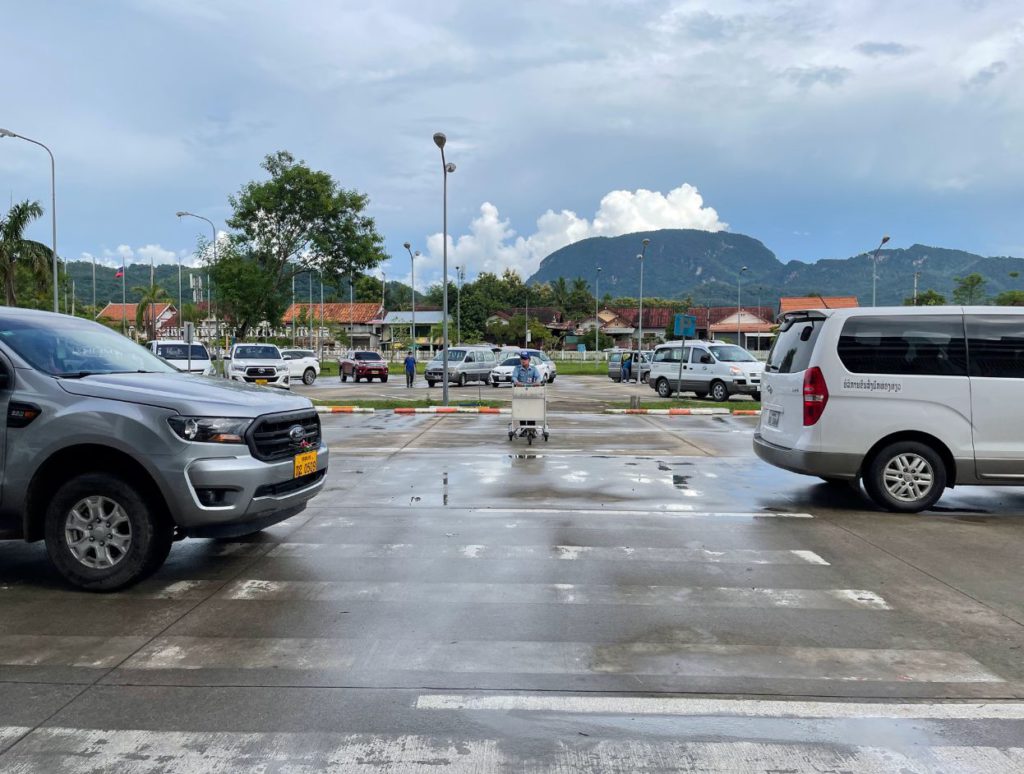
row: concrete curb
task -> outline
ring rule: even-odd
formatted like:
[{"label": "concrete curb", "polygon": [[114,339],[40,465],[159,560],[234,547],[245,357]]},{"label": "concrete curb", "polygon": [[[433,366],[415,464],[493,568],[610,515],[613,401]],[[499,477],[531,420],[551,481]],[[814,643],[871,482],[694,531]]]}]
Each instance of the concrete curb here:
[{"label": "concrete curb", "polygon": [[700,408],[688,409],[677,408],[673,409],[606,409],[604,413],[612,414],[641,415],[668,415],[672,416],[689,415],[727,415],[731,413],[729,409],[723,408]]},{"label": "concrete curb", "polygon": [[738,416],[760,416],[762,412],[759,410],[732,410],[731,414]]},{"label": "concrete curb", "polygon": [[354,406],[315,406],[317,413],[322,414],[358,413],[375,413],[375,408],[366,408]]}]

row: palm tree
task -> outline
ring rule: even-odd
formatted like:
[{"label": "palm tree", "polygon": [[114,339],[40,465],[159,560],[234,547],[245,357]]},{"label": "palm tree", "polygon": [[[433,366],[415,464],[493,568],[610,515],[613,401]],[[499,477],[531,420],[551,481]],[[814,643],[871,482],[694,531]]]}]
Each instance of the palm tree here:
[{"label": "palm tree", "polygon": [[0,220],[0,281],[2,281],[7,305],[17,306],[16,270],[19,265],[27,265],[40,287],[44,289],[48,281],[49,261],[53,252],[43,244],[24,238],[24,231],[32,221],[42,216],[43,210],[39,202],[26,200],[12,206],[6,217]]},{"label": "palm tree", "polygon": [[149,336],[150,340],[156,339],[156,304],[166,301],[169,297],[165,289],[155,284],[148,286],[136,286],[132,291],[142,295],[136,309],[136,331],[142,331],[147,322],[145,318],[149,317]]},{"label": "palm tree", "polygon": [[569,302],[569,297],[570,293],[568,285],[564,277],[559,277],[551,286],[551,292],[554,305],[560,312],[565,313]]}]

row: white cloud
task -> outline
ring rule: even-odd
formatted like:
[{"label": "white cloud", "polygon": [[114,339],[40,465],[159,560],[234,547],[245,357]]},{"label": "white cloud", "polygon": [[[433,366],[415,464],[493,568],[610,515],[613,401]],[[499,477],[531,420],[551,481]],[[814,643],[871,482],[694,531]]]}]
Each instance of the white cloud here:
[{"label": "white cloud", "polygon": [[[448,263],[451,276],[455,275],[455,266],[465,266],[467,277],[473,277],[482,272],[500,273],[507,268],[513,268],[524,278],[534,274],[543,258],[561,247],[593,236],[611,236],[669,228],[686,228],[714,231],[727,230],[728,224],[722,221],[714,208],[706,206],[698,190],[690,184],[683,184],[665,194],[644,189],[612,191],[603,197],[592,220],[584,218],[569,210],[549,210],[538,218],[535,232],[525,237],[517,234],[507,219],[502,219],[496,206],[488,201],[480,206],[480,215],[470,223],[470,233],[449,238]],[[425,282],[417,282],[420,287],[441,278],[443,234],[435,233],[427,238],[427,254],[416,264]]]}]

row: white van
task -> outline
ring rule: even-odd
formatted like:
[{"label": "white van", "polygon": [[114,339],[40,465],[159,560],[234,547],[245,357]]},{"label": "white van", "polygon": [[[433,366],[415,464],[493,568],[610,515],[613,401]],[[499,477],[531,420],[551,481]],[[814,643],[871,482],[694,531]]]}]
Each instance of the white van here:
[{"label": "white van", "polygon": [[662,398],[671,397],[674,392],[693,392],[700,400],[710,395],[715,401],[725,401],[733,394],[746,394],[757,400],[761,400],[761,380],[765,365],[742,347],[727,342],[690,340],[685,342],[675,341],[659,345],[654,352],[647,383]]},{"label": "white van", "polygon": [[760,458],[776,466],[833,482],[862,479],[866,492],[881,507],[890,511],[917,512],[933,506],[946,488],[957,484],[1024,485],[1024,414],[1018,402],[1024,387],[1024,310],[1011,307],[899,307],[799,311],[785,314],[764,374],[762,412],[753,447]]},{"label": "white van", "polygon": [[[213,375],[214,369],[210,355],[206,348],[203,344],[195,342],[190,345],[182,340],[157,340],[149,343],[148,347],[152,353],[164,359],[180,371],[205,375]],[[191,363],[189,359],[189,347],[191,347]]]}]

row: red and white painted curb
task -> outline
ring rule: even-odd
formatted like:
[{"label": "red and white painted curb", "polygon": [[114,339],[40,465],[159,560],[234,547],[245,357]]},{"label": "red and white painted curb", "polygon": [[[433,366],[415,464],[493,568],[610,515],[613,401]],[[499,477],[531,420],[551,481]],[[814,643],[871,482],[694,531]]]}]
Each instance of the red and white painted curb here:
[{"label": "red and white painted curb", "polygon": [[671,409],[606,409],[604,413],[613,414],[640,415],[668,415],[672,416],[689,415],[726,415],[730,413],[729,409],[721,408],[696,408],[692,409],[678,408]]},{"label": "red and white painted curb", "polygon": [[511,408],[475,407],[430,406],[432,407],[402,407],[393,409],[394,413],[403,414],[505,414],[511,413]]},{"label": "red and white painted curb", "polygon": [[316,406],[317,413],[324,414],[360,413],[375,413],[375,408],[366,408],[355,406]]}]

